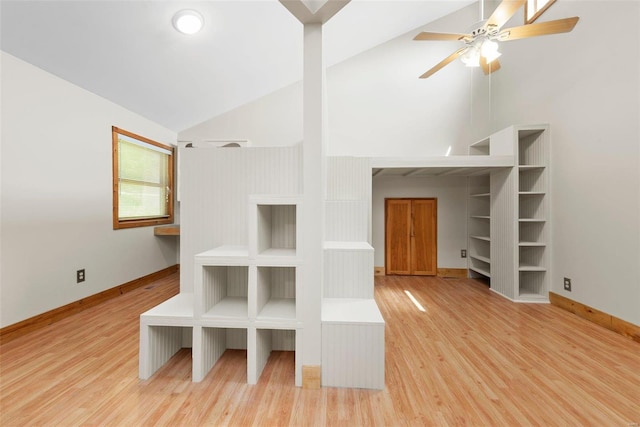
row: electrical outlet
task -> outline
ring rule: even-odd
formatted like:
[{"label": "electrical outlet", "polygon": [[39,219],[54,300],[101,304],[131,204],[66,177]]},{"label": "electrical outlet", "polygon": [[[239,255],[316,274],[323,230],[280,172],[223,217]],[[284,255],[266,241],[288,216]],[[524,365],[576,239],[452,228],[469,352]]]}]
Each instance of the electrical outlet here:
[{"label": "electrical outlet", "polygon": [[564,280],[564,290],[567,291],[571,292],[571,279],[565,277]]},{"label": "electrical outlet", "polygon": [[86,277],[85,274],[85,269],[79,269],[81,270],[77,270],[76,278],[78,283],[84,282]]},{"label": "electrical outlet", "polygon": [[467,251],[466,249],[462,249],[461,252],[461,258],[466,258],[467,256]]}]

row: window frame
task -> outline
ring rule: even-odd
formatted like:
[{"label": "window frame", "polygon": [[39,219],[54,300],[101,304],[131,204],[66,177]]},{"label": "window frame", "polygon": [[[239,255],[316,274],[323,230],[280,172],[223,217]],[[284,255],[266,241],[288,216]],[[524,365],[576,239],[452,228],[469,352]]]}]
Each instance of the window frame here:
[{"label": "window frame", "polygon": [[555,0],[549,0],[545,5],[540,8],[537,7],[537,0],[533,0],[536,4],[535,8],[535,12],[528,19],[529,13],[529,1],[526,1],[524,6],[524,21],[525,25],[533,23],[536,20],[553,4],[557,1]]},{"label": "window frame", "polygon": [[[175,166],[174,162],[175,154],[175,147],[157,142],[150,139],[122,129],[112,125],[112,162],[113,172],[112,179],[113,201],[113,230],[170,224],[174,223]],[[119,195],[120,191],[119,180],[119,134],[139,141],[151,145],[161,148],[170,152],[168,162],[168,168],[167,175],[168,179],[169,195],[167,203],[168,216],[127,219],[120,219],[119,214]]]}]

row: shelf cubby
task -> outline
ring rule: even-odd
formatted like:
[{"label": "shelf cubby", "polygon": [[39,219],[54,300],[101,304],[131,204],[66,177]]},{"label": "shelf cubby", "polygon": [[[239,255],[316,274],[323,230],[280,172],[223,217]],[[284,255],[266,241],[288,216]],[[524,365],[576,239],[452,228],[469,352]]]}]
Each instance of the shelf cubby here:
[{"label": "shelf cubby", "polygon": [[533,166],[520,166],[519,175],[519,192],[540,192],[545,190],[545,170],[543,167]]},{"label": "shelf cubby", "polygon": [[295,351],[297,359],[299,356],[299,351],[296,351],[296,329],[277,329],[261,328],[259,327],[255,329],[255,356],[252,360],[252,366],[249,367],[248,374],[248,383],[253,385],[257,383],[267,363],[272,351]]},{"label": "shelf cubby", "polygon": [[284,267],[258,266],[256,282],[257,284],[257,322],[272,322],[290,324],[296,320],[296,267]]},{"label": "shelf cubby", "polygon": [[528,219],[545,218],[546,211],[545,210],[545,193],[519,193],[519,219]]},{"label": "shelf cubby", "polygon": [[488,240],[474,239],[469,239],[469,256],[477,256],[489,259],[490,257],[490,243]]},{"label": "shelf cubby", "polygon": [[545,246],[519,246],[519,257],[521,265],[536,266],[543,266],[544,264]]},{"label": "shelf cubby", "polygon": [[472,237],[483,237],[490,241],[490,221],[485,218],[479,218],[469,217],[469,232]]},{"label": "shelf cubby", "polygon": [[546,147],[544,143],[545,137],[545,129],[522,129],[518,131],[518,165],[534,165],[538,166],[542,165],[546,165]]},{"label": "shelf cubby", "polygon": [[523,301],[546,301],[547,298],[546,279],[547,272],[543,271],[519,271],[519,291],[518,298]]},{"label": "shelf cubby", "polygon": [[296,205],[263,205],[259,204],[257,207],[258,228],[257,241],[257,255],[286,256],[295,256],[296,246]]},{"label": "shelf cubby", "polygon": [[248,320],[248,266],[209,266],[205,265],[201,267],[202,272],[201,291],[200,299],[199,303],[201,310],[199,314],[201,319],[211,319],[218,318],[244,320]]},{"label": "shelf cubby", "polygon": [[469,259],[470,264],[469,269],[475,272],[487,277],[491,277],[491,272],[490,263],[486,260],[480,259],[476,257],[470,256]]},{"label": "shelf cubby", "polygon": [[299,237],[297,229],[300,218],[300,210],[301,202],[299,197],[293,196],[269,196],[255,195],[249,198],[249,257],[255,259],[264,265],[283,265],[299,259],[301,255],[298,241]]},{"label": "shelf cubby", "polygon": [[519,227],[519,243],[523,243],[527,242],[532,243],[536,243],[545,242],[545,222],[520,222]]},{"label": "shelf cubby", "polygon": [[478,197],[472,196],[470,200],[470,204],[469,208],[470,212],[470,216],[489,217],[490,213],[490,197]]},{"label": "shelf cubby", "polygon": [[213,327],[203,326],[198,326],[194,327],[193,356],[192,381],[197,382],[202,381],[211,369],[223,354],[226,350],[247,350],[248,346],[247,333],[247,328],[241,328]]}]

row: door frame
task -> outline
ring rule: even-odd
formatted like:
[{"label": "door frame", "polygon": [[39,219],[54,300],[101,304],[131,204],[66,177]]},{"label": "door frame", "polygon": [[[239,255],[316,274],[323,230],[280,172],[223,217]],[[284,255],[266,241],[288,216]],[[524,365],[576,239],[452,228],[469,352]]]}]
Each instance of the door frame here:
[{"label": "door frame", "polygon": [[[438,266],[437,267],[438,253],[438,197],[384,197],[384,234],[385,254],[384,261],[385,259],[384,269],[385,275],[390,275],[388,271],[388,262],[389,258],[388,247],[388,239],[389,237],[387,228],[388,220],[388,200],[429,200],[434,202],[435,206],[434,227],[435,231],[434,246],[434,272],[433,276],[437,276]],[[412,219],[413,217],[413,208],[412,210]],[[412,223],[410,227],[414,227]],[[414,244],[410,244],[411,248]],[[416,275],[410,273],[408,275]]]}]

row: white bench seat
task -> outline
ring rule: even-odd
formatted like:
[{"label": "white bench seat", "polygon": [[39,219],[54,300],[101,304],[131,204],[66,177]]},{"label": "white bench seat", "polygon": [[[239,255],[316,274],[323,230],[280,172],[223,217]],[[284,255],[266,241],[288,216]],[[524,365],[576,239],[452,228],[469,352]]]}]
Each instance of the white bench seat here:
[{"label": "white bench seat", "polygon": [[190,346],[185,344],[191,342],[191,334],[194,324],[194,300],[193,293],[181,293],[143,313],[140,317],[140,342],[139,365],[139,379],[148,379],[178,351],[182,348]]}]

